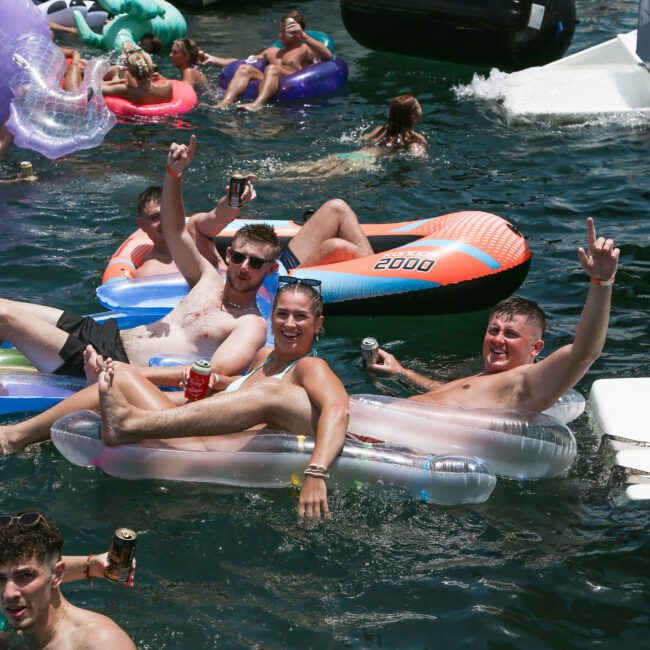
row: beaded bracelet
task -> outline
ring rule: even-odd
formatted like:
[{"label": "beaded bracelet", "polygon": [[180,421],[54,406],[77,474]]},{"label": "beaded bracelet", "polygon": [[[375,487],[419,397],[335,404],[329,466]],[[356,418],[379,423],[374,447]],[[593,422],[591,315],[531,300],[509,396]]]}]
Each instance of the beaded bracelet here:
[{"label": "beaded bracelet", "polygon": [[84,577],[90,582],[92,582],[92,579],[90,575],[90,565],[92,558],[96,556],[93,554],[91,554],[86,557],[86,561],[84,569]]},{"label": "beaded bracelet", "polygon": [[326,467],[322,465],[314,464],[309,464],[304,471],[304,475],[322,479],[325,480],[329,478],[329,475]]},{"label": "beaded bracelet", "polygon": [[175,172],[175,171],[171,169],[169,165],[166,165],[166,173],[173,177],[178,178],[182,177],[182,172]]}]

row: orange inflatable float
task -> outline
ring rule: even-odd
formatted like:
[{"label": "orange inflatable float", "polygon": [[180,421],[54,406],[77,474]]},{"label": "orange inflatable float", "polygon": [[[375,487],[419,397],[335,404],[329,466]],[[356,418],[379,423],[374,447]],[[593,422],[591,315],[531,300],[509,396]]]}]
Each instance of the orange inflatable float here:
[{"label": "orange inflatable float", "polygon": [[[481,211],[464,211],[426,219],[397,223],[361,225],[376,254],[363,258],[322,266],[298,268],[291,271],[291,276],[321,279],[323,297],[328,314],[429,314],[466,312],[487,308],[513,293],[525,279],[531,260],[531,253],[523,236],[515,226],[498,216]],[[137,309],[137,281],[131,282],[132,290],[116,278],[133,278],[135,270],[152,245],[143,231],[136,231],[114,254],[105,270],[103,282],[111,282],[97,291],[100,301],[114,309]],[[214,240],[222,256],[238,228],[253,221],[237,219]],[[284,245],[300,230],[301,225],[292,221],[270,221]],[[188,288],[181,280],[178,284],[177,295],[165,295],[166,305],[172,307]],[[152,278],[147,278],[145,295],[150,296]]]}]

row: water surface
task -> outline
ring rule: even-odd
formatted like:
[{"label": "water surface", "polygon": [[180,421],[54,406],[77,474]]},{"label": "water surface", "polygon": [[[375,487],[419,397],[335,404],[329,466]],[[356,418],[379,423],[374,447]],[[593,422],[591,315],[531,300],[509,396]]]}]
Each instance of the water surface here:
[{"label": "water surface", "polygon": [[[67,464],[49,444],[0,461],[0,487],[4,512],[32,506],[45,509],[62,525],[69,553],[100,551],[116,525],[134,526],[140,536],[137,588],[131,591],[103,585],[66,587],[73,602],[108,613],[131,633],[141,648],[428,647],[553,648],[646,647],[649,624],[650,519],[647,506],[624,502],[620,488],[608,484],[608,459],[585,416],[573,424],[579,447],[578,460],[565,478],[532,482],[500,481],[491,499],[481,507],[435,508],[370,492],[332,494],[333,518],[313,524],[295,523],[296,494],[289,490],[243,490],[159,482],[129,483]],[[347,88],[335,96],[304,104],[274,105],[255,115],[216,111],[207,103],[176,124],[117,125],[100,148],[52,162],[30,152],[12,151],[0,167],[1,176],[9,177],[22,158],[32,160],[40,179],[31,186],[2,186],[0,232],[0,295],[89,312],[98,310],[93,291],[112,252],[134,228],[136,195],[149,184],[160,184],[168,143],[199,135],[199,154],[184,180],[187,211],[208,209],[220,195],[233,168],[257,172],[259,198],[245,210],[250,217],[295,218],[333,196],[347,199],[364,222],[388,222],[469,209],[489,210],[519,224],[535,256],[521,293],[542,303],[551,321],[546,339],[549,352],[570,340],[588,288],[575,251],[585,240],[585,217],[594,216],[598,229],[622,245],[610,330],[605,351],[577,388],[586,395],[597,377],[650,376],[650,227],[647,217],[649,128],[645,122],[614,121],[576,126],[507,126],[492,103],[457,97],[452,87],[471,82],[475,69],[367,51],[346,35],[335,0],[308,0],[299,4],[311,27],[329,32],[352,70]],[[477,360],[485,313],[460,316],[395,318],[330,318],[318,351],[332,364],[350,392],[408,393],[405,386],[370,378],[359,364],[359,339],[372,334],[409,365],[448,374]],[[423,130],[431,144],[428,162],[420,164],[401,158],[383,161],[377,168],[341,176],[294,180],[280,174],[284,166],[358,148],[362,129],[383,119],[391,98],[405,91],[418,96],[424,108]],[[277,17],[287,9],[281,2],[223,2],[204,12],[187,15],[191,34],[209,52],[247,56],[274,41]],[[580,20],[570,53],[635,28],[635,2],[584,0],[577,3]]]}]

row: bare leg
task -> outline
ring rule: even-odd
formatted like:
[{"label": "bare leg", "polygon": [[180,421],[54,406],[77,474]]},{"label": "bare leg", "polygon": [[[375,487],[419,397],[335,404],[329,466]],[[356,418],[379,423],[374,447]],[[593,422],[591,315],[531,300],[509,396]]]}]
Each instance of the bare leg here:
[{"label": "bare leg", "polygon": [[231,105],[240,95],[244,93],[250,81],[254,79],[263,80],[264,76],[262,72],[250,65],[240,65],[237,69],[228,86],[225,94],[221,101],[217,104],[217,108],[222,108]]},{"label": "bare leg", "polygon": [[103,438],[106,444],[111,445],[133,442],[146,438],[168,439],[201,436],[215,436],[243,431],[265,424],[272,428],[313,435],[318,414],[303,389],[286,383],[273,380],[259,382],[248,388],[230,393],[224,393],[176,408],[159,411],[144,410],[134,405],[109,370],[101,375],[98,383],[102,408]]},{"label": "bare leg", "polygon": [[338,199],[334,199],[323,204],[302,228],[298,234],[291,239],[290,246],[291,250],[301,261],[300,266],[313,266],[319,264],[325,264],[363,257],[373,254],[372,248],[362,230],[355,214],[345,201]]},{"label": "bare leg", "polygon": [[265,68],[263,80],[260,86],[256,100],[250,103],[241,105],[237,107],[238,109],[253,112],[259,110],[262,106],[266,104],[277,91],[282,76],[276,65],[270,65]]},{"label": "bare leg", "polygon": [[71,62],[66,71],[64,78],[64,82],[63,86],[64,90],[69,91],[76,90],[80,85],[83,78],[83,74],[79,52],[75,50],[73,53]]},{"label": "bare leg", "polygon": [[51,372],[63,364],[63,360],[58,354],[67,339],[68,334],[55,326],[62,313],[61,310],[45,306],[0,299],[0,340],[5,340],[10,342],[14,345],[42,372]]},{"label": "bare leg", "polygon": [[[49,439],[51,426],[59,418],[75,411],[84,410],[93,410],[99,412],[99,399],[97,385],[92,385],[67,398],[55,406],[32,418],[17,424],[0,427],[0,451],[5,454],[18,452],[23,450],[29,445]],[[167,409],[176,405],[170,395],[161,391],[154,385],[143,377],[137,370],[125,364],[119,364],[122,389],[132,403],[141,408],[158,409]],[[94,360],[98,368],[103,367],[103,363]]]}]

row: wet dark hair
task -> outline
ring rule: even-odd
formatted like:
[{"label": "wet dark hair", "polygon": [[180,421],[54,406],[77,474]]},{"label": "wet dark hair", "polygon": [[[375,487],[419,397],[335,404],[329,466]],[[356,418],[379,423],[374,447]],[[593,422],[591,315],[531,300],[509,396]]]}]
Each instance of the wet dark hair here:
[{"label": "wet dark hair", "polygon": [[[53,521],[40,512],[41,517],[36,524],[29,526],[20,525],[16,520],[5,526],[0,527],[0,564],[19,563],[34,559],[41,563],[52,560],[60,559],[64,541]],[[16,511],[13,516],[19,516],[27,512],[39,512],[31,510]]]},{"label": "wet dark hair", "polygon": [[276,233],[273,227],[266,223],[257,223],[253,224],[248,224],[240,228],[235,234],[232,241],[232,245],[238,242],[248,241],[272,245],[272,250],[271,255],[275,260],[278,256],[280,251],[280,244]]},{"label": "wet dark hair", "polygon": [[183,38],[175,39],[174,43],[178,43],[182,48],[184,52],[189,58],[189,64],[192,66],[196,66],[199,61],[200,52],[198,47],[195,41],[187,37]]},{"label": "wet dark hair", "polygon": [[141,38],[139,42],[140,47],[146,52],[153,55],[160,55],[162,52],[162,42],[160,38],[156,36],[152,33],[145,33]]},{"label": "wet dark hair", "polygon": [[310,298],[312,313],[316,318],[323,314],[323,302],[321,294],[318,290],[311,286],[303,283],[295,282],[296,283],[285,284],[279,287],[273,302],[272,308],[272,312],[275,311],[279,297],[284,293],[289,292],[300,293]]},{"label": "wet dark hair", "polygon": [[527,323],[535,325],[539,327],[543,337],[546,327],[546,317],[544,311],[535,301],[518,296],[512,296],[496,304],[490,312],[490,319],[494,316],[505,316],[511,319],[515,316],[520,315],[525,317]]},{"label": "wet dark hair", "polygon": [[408,145],[415,140],[414,129],[419,121],[418,116],[418,112],[421,116],[421,108],[416,98],[408,93],[397,97],[392,101],[389,110],[388,119],[382,127],[376,137],[379,142],[392,146],[400,146]]},{"label": "wet dark hair", "polygon": [[300,11],[296,10],[291,10],[282,17],[281,20],[282,23],[286,22],[286,20],[290,18],[296,21],[304,31],[306,24],[304,17]]},{"label": "wet dark hair", "polygon": [[152,202],[160,204],[162,196],[162,188],[159,186],[150,186],[141,193],[139,195],[137,201],[137,211],[139,216],[147,204]]}]

